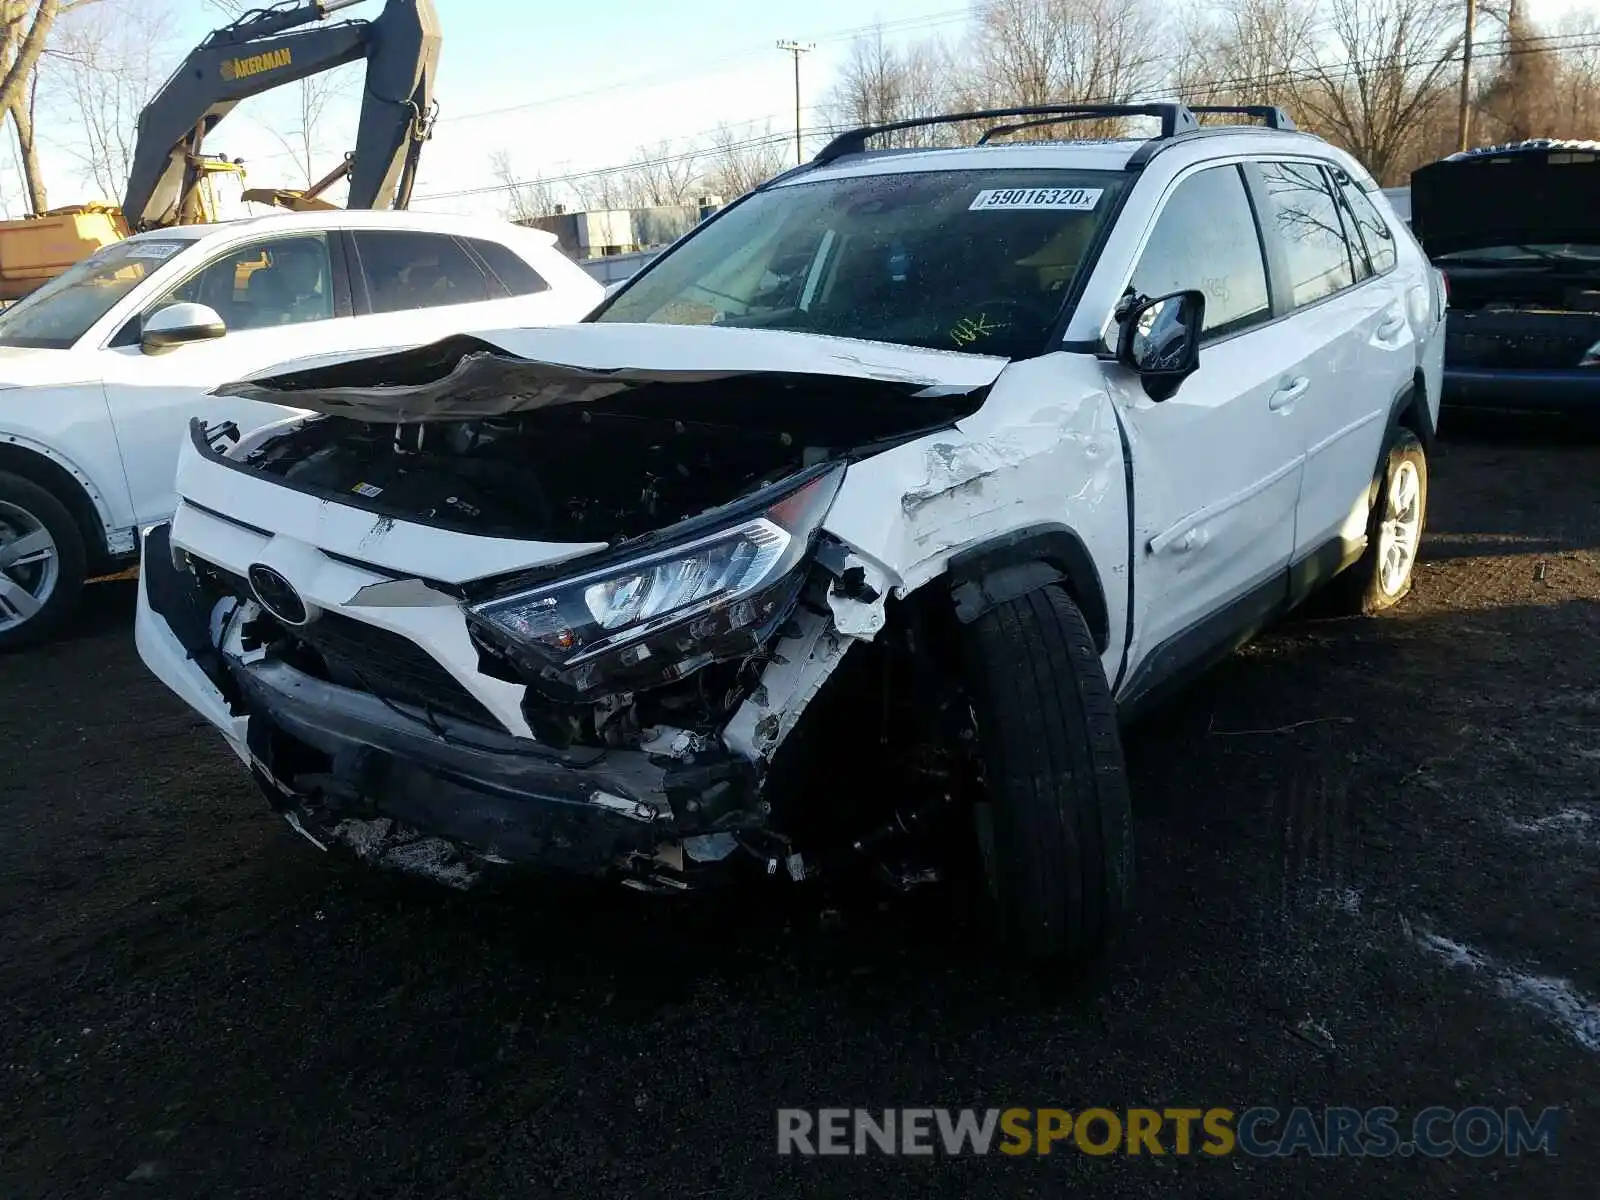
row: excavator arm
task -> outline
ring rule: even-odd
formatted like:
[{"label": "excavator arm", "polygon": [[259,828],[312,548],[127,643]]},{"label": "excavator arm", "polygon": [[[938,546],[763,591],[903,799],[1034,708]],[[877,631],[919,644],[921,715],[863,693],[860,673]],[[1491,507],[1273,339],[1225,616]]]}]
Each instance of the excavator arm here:
[{"label": "excavator arm", "polygon": [[312,25],[361,0],[314,0],[257,10],[212,33],[187,58],[140,114],[134,158],[122,209],[133,230],[162,227],[181,221],[203,173],[202,148],[205,138],[241,100],[365,58],[366,80],[355,151],[334,176],[349,174],[349,208],[406,207],[421,146],[431,127],[433,84],[441,38],[432,0],[390,0],[376,19]]}]

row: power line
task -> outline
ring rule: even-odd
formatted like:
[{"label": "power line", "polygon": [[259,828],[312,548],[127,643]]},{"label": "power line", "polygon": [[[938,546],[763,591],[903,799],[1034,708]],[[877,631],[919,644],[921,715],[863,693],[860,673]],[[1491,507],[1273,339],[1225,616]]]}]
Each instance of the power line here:
[{"label": "power line", "polygon": [[[645,89],[703,73],[712,68],[746,60],[757,48],[748,47],[693,64],[679,66],[647,76],[634,76],[628,80],[491,108],[456,114],[444,113],[436,122],[440,125],[461,122],[621,92]],[[814,37],[809,44],[813,46],[851,40],[881,31],[885,33],[903,33],[932,28],[965,20],[971,15],[968,8],[946,10],[920,17],[836,30]]]}]

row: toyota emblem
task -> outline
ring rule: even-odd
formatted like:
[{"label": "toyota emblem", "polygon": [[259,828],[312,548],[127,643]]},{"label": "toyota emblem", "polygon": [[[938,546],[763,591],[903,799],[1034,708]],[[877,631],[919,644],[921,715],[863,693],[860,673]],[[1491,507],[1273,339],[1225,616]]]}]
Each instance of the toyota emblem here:
[{"label": "toyota emblem", "polygon": [[248,580],[255,598],[269,614],[285,625],[296,626],[306,625],[310,619],[310,612],[306,604],[293,586],[281,573],[263,564],[255,564],[248,569]]}]

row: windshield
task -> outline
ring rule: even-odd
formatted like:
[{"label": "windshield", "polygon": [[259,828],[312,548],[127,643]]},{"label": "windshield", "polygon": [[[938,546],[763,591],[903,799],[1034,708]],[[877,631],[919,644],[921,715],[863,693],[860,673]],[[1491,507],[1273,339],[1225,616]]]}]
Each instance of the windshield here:
[{"label": "windshield", "polygon": [[1013,357],[1041,352],[1102,225],[1126,182],[1121,173],[1030,169],[883,174],[781,186],[749,196],[623,287],[597,321],[721,325],[812,333]]},{"label": "windshield", "polygon": [[104,247],[0,313],[0,346],[51,348],[69,348],[124,296],[173,255],[196,243],[191,239],[135,239]]},{"label": "windshield", "polygon": [[1592,263],[1600,261],[1600,245],[1561,243],[1563,244],[1526,244],[1494,246],[1456,251],[1437,256],[1435,260],[1440,263],[1493,266],[1506,265],[1522,266],[1553,262],[1575,262]]}]

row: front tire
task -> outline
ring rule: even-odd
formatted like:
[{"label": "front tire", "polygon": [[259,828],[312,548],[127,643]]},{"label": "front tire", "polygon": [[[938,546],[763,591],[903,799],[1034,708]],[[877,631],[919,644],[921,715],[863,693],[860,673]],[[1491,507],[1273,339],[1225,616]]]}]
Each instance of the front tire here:
[{"label": "front tire", "polygon": [[1104,946],[1129,909],[1133,867],[1131,812],[1115,709],[1096,647],[1082,614],[1064,590],[1051,585],[997,606],[966,628],[966,672],[979,738],[984,783],[974,807],[983,883],[994,936],[1004,949],[1034,962],[1075,962],[1092,956]]},{"label": "front tire", "polygon": [[34,645],[51,635],[72,612],[81,593],[86,571],[86,554],[82,534],[67,508],[51,492],[20,476],[0,471],[0,653]]},{"label": "front tire", "polygon": [[1402,427],[1395,431],[1387,449],[1380,491],[1369,515],[1366,552],[1339,582],[1340,606],[1347,613],[1370,616],[1394,606],[1410,592],[1426,516],[1428,477],[1425,451],[1414,433]]}]

